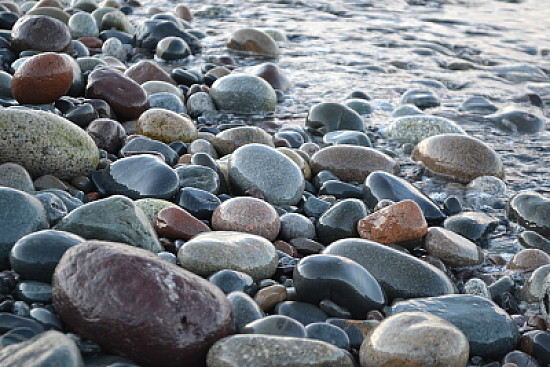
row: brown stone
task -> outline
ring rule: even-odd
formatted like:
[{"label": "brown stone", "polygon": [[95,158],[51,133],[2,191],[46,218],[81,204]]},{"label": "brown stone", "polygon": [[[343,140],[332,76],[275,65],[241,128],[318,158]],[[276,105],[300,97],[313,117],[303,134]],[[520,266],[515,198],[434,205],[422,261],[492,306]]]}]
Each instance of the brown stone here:
[{"label": "brown stone", "polygon": [[413,200],[405,200],[386,207],[375,212],[358,221],[357,227],[360,237],[369,240],[384,244],[396,243],[418,239],[425,235],[428,229],[427,223],[419,206]]},{"label": "brown stone", "polygon": [[277,240],[273,244],[277,250],[281,251],[292,257],[298,257],[298,253],[296,249],[293,246],[286,242],[281,240]]},{"label": "brown stone", "polygon": [[504,169],[502,161],[499,155],[491,148],[481,141],[470,136],[459,134],[443,134],[430,137],[420,142],[415,148],[412,154],[411,158],[416,161],[421,161],[429,171],[437,175],[446,179],[463,183],[468,183],[474,179],[481,176],[495,176],[500,178],[504,178]]},{"label": "brown stone", "polygon": [[242,127],[237,127],[225,130],[217,134],[212,141],[212,143],[220,156],[230,154],[238,148],[245,145],[254,143],[267,145],[274,148],[274,145],[271,136],[264,130],[258,127],[252,126],[244,126]]},{"label": "brown stone", "polygon": [[285,286],[279,284],[266,287],[259,290],[254,297],[254,300],[262,310],[266,312],[272,310],[275,306],[281,302],[285,301],[287,296],[287,291]]},{"label": "brown stone", "polygon": [[33,56],[20,65],[13,76],[11,86],[14,97],[20,104],[43,104],[52,103],[65,94],[69,89],[73,80],[73,70],[70,62],[64,57],[58,54],[52,53],[45,53]]},{"label": "brown stone", "polygon": [[399,166],[396,161],[387,155],[372,148],[359,146],[343,145],[326,147],[320,150],[311,157],[310,165],[313,176],[323,170],[328,170],[334,174],[340,179],[347,182],[352,181],[363,182],[368,175],[374,171],[383,171],[395,174],[399,172]]},{"label": "brown stone", "polygon": [[66,184],[58,178],[52,175],[43,175],[39,177],[34,181],[35,190],[39,191],[43,190],[52,189],[56,189],[66,191],[68,191],[68,188]]},{"label": "brown stone", "polygon": [[135,81],[140,85],[148,81],[162,81],[167,82],[173,85],[177,85],[177,84],[170,75],[155,62],[150,60],[142,60],[132,66],[126,70],[125,75]]},{"label": "brown stone", "polygon": [[188,240],[200,233],[210,231],[210,228],[202,222],[182,208],[169,207],[160,211],[154,219],[154,227],[159,237],[163,237],[174,240],[179,239]]},{"label": "brown stone", "polygon": [[250,197],[235,197],[224,202],[216,208],[212,216],[212,229],[219,231],[234,231],[250,233],[261,236],[271,241],[277,237],[280,229],[280,220],[278,214],[271,204],[259,199]]},{"label": "brown stone", "polygon": [[192,20],[192,15],[190,10],[186,5],[182,4],[178,4],[175,8],[174,10],[175,14],[177,17],[185,20],[188,21]]},{"label": "brown stone", "polygon": [[53,305],[60,318],[70,329],[86,339],[94,341],[107,350],[115,350],[127,356],[141,366],[188,367],[203,366],[209,347],[217,340],[234,333],[234,321],[229,303],[221,290],[207,281],[147,251],[118,243],[95,241],[87,241],[66,251],[53,276]]},{"label": "brown stone", "polygon": [[78,38],[78,41],[82,42],[88,49],[93,50],[97,49],[101,50],[103,43],[103,41],[97,37],[80,37],[82,38]]},{"label": "brown stone", "polygon": [[123,145],[124,140],[126,136],[126,132],[123,126],[118,122],[114,120],[106,118],[93,120],[86,129],[86,131],[91,137],[99,148],[103,149],[112,154],[117,154]]},{"label": "brown stone", "polygon": [[255,68],[253,74],[260,77],[267,81],[274,89],[278,89],[284,92],[290,88],[292,84],[288,78],[283,72],[276,64],[270,63],[264,63]]},{"label": "brown stone", "polygon": [[191,142],[197,139],[198,133],[197,129],[193,121],[186,115],[182,114],[178,114],[172,111],[160,108],[151,108],[143,113],[138,119],[137,128],[137,133],[165,143],[170,143],[176,141],[181,141],[187,143]]},{"label": "brown stone", "polygon": [[278,46],[274,39],[266,33],[260,30],[252,28],[244,28],[236,31],[231,35],[227,41],[227,47],[232,49],[238,51],[269,56],[275,56],[279,55],[280,51]]},{"label": "brown stone", "polygon": [[542,266],[550,263],[550,255],[543,251],[538,249],[523,249],[516,254],[512,259],[508,265],[507,268],[511,270],[525,271],[526,272],[533,271]]},{"label": "brown stone", "polygon": [[438,227],[430,227],[424,240],[424,246],[428,253],[440,259],[446,264],[452,267],[465,267],[478,265],[482,263],[484,259],[483,251],[474,243],[458,234],[446,229]]},{"label": "brown stone", "polygon": [[12,39],[11,44],[12,50],[17,53],[26,50],[31,50],[48,52],[63,52],[70,53],[72,50],[72,39],[67,25],[60,21],[51,17],[42,15],[36,15],[34,16],[23,16],[14,25],[11,32]]},{"label": "brown stone", "polygon": [[93,71],[88,78],[88,83],[86,87],[86,97],[102,99],[106,101],[114,111],[120,121],[124,121],[136,119],[149,107],[149,104],[147,95],[141,86],[131,79],[125,76],[121,73],[113,69],[102,67]]}]

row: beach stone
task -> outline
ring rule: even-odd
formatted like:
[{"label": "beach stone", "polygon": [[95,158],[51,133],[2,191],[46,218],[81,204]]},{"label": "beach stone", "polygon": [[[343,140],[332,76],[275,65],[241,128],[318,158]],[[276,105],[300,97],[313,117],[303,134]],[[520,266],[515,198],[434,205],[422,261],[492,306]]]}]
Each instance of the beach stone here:
[{"label": "beach stone", "polygon": [[264,79],[275,89],[280,90],[284,92],[291,88],[292,84],[288,77],[284,73],[276,64],[268,62],[259,65],[253,69],[253,74]]},{"label": "beach stone", "polygon": [[392,112],[392,116],[393,118],[397,118],[405,116],[422,115],[424,114],[422,110],[420,110],[417,106],[410,104],[406,104],[398,107]]},{"label": "beach stone", "polygon": [[28,15],[20,18],[14,25],[11,31],[11,48],[16,54],[26,50],[30,50],[48,52],[66,52],[70,53],[72,49],[71,35],[69,29],[66,24],[58,20],[45,15]]},{"label": "beach stone", "polygon": [[12,76],[11,74],[5,71],[0,71],[0,98],[9,99],[13,99],[13,95],[11,90]]},{"label": "beach stone", "polygon": [[326,144],[339,145],[345,144],[348,145],[354,145],[366,147],[372,147],[372,143],[367,134],[359,131],[345,130],[337,130],[326,134],[323,136],[323,140]]},{"label": "beach stone", "polygon": [[44,15],[60,21],[65,24],[67,24],[71,16],[61,8],[57,7],[49,6],[38,6],[40,7],[35,6],[30,10],[26,12],[25,16],[31,16]]},{"label": "beach stone", "polygon": [[263,129],[255,126],[243,126],[228,129],[223,131],[216,135],[212,141],[212,143],[219,155],[222,156],[233,153],[238,148],[245,145],[254,143],[266,145],[272,147],[274,147],[271,136]]},{"label": "beach stone", "polygon": [[303,175],[305,180],[311,180],[311,169],[308,163],[300,153],[298,153],[298,150],[293,149],[284,147],[280,147],[276,149],[285,155],[298,165]]},{"label": "beach stone", "polygon": [[376,279],[361,265],[350,259],[339,256],[322,254],[324,255],[312,255],[302,259],[295,268],[293,273],[294,285],[299,299],[310,303],[317,304],[324,299],[328,299],[349,310],[355,318],[365,318],[367,312],[373,309],[381,309],[386,303],[385,295]]},{"label": "beach stone", "polygon": [[452,121],[442,117],[422,115],[414,115],[412,116],[405,116],[394,119],[388,127],[388,135],[399,142],[404,143],[411,143],[415,144],[426,138],[436,135],[449,133],[466,134],[462,128]]},{"label": "beach stone", "polygon": [[444,222],[444,227],[474,242],[483,242],[487,235],[495,230],[499,223],[498,219],[481,212],[464,212],[447,218]]},{"label": "beach stone", "polygon": [[139,199],[135,201],[135,205],[143,211],[149,222],[153,225],[156,217],[160,211],[166,208],[174,207],[175,208],[179,208],[179,206],[169,201],[160,199],[150,198],[145,198],[143,199]]},{"label": "beach stone", "polygon": [[483,262],[484,258],[483,251],[471,241],[449,230],[438,227],[430,227],[424,239],[424,247],[430,255],[437,257],[447,265],[453,267],[465,267],[479,265]]},{"label": "beach stone", "polygon": [[543,116],[533,112],[510,107],[501,112],[493,114],[485,117],[500,129],[505,131],[509,131],[513,133],[526,134],[531,134],[540,132],[544,130],[546,126],[546,122]]},{"label": "beach stone", "polygon": [[542,366],[547,365],[550,361],[550,349],[549,345],[550,337],[550,333],[548,332],[538,330],[534,330],[526,333],[522,335],[520,342],[520,349],[531,356],[539,361]]},{"label": "beach stone", "polygon": [[353,367],[354,363],[351,357],[343,350],[330,344],[321,341],[309,339],[266,335],[235,335],[218,341],[208,352],[207,367],[248,367],[268,365],[272,367],[282,367],[290,365],[297,367],[312,367],[316,366],[337,367]]},{"label": "beach stone", "polygon": [[362,367],[387,366],[391,364],[398,366],[414,365],[428,367],[445,366],[462,367],[467,364],[469,357],[469,347],[468,340],[461,330],[449,322],[441,318],[425,312],[404,312],[392,316],[386,319],[375,329],[370,337],[361,345],[360,354],[360,362]]},{"label": "beach stone", "polygon": [[510,200],[507,209],[507,214],[509,219],[519,224],[527,229],[534,231],[538,233],[547,239],[550,239],[550,199],[534,191],[525,191],[517,194]]},{"label": "beach stone", "polygon": [[159,236],[173,240],[178,239],[188,240],[200,233],[210,231],[209,227],[185,210],[178,207],[169,207],[160,211],[154,219],[154,228]]},{"label": "beach stone", "polygon": [[333,173],[341,180],[346,182],[355,181],[363,182],[370,173],[376,171],[383,171],[391,173],[398,173],[399,167],[395,160],[383,153],[372,148],[366,147],[346,145],[338,145],[324,148],[319,151],[312,156],[310,161],[310,165],[313,176],[323,170],[327,170]]},{"label": "beach stone", "polygon": [[177,17],[185,20],[188,21],[192,20],[192,14],[190,10],[186,5],[182,4],[177,4],[174,10],[174,12]]},{"label": "beach stone", "polygon": [[214,147],[208,140],[204,139],[198,139],[194,141],[188,146],[187,153],[194,155],[198,153],[203,153],[208,155],[212,158],[214,159],[218,159],[219,158],[217,152]]},{"label": "beach stone", "polygon": [[29,192],[34,190],[34,185],[33,181],[28,172],[24,167],[18,164],[9,162],[7,163],[0,164],[0,186],[8,187],[22,191]]},{"label": "beach stone", "polygon": [[464,285],[464,294],[468,294],[480,296],[491,300],[491,292],[484,281],[480,279],[476,278],[470,278]]},{"label": "beach stone", "polygon": [[550,265],[547,264],[539,267],[533,271],[527,280],[523,288],[522,299],[529,303],[536,303],[540,301],[544,296],[543,287],[546,281],[548,274],[550,274]]},{"label": "beach stone", "polygon": [[[497,358],[512,350],[520,339],[516,324],[505,311],[488,299],[472,295],[447,295],[443,296],[402,301],[394,305],[391,310],[392,315],[410,311],[428,312],[444,319],[459,328],[468,339],[470,347],[470,354],[485,357]],[[470,312],[473,308],[476,312]]]},{"label": "beach stone", "polygon": [[243,334],[253,334],[274,335],[288,337],[305,338],[307,334],[305,327],[299,322],[290,317],[282,315],[270,315],[251,322],[243,327],[240,332]]},{"label": "beach stone", "polygon": [[43,104],[52,103],[65,94],[69,89],[73,80],[73,74],[72,67],[68,60],[58,54],[48,52],[33,56],[28,59],[18,68],[13,76],[11,88],[15,99],[22,104]]},{"label": "beach stone", "polygon": [[41,192],[32,195],[41,202],[46,212],[47,218],[50,226],[52,226],[65,216],[68,212],[67,206],[65,204],[58,196],[52,193],[46,192]]},{"label": "beach stone", "polygon": [[[515,350],[506,354],[502,361],[505,365],[508,364],[512,364],[513,366],[530,367],[538,367],[540,366],[536,359],[525,353],[521,351]],[[506,366],[509,367],[511,366]]]},{"label": "beach stone", "polygon": [[118,195],[113,196],[88,203],[74,210],[59,222],[54,229],[73,233],[87,239],[92,239],[121,242],[133,246],[149,250],[155,253],[162,251],[154,230],[150,222],[141,209],[139,209],[133,201],[126,197]]},{"label": "beach stone", "polygon": [[421,141],[415,148],[411,157],[415,161],[420,161],[433,173],[446,179],[463,183],[468,183],[477,177],[482,176],[495,176],[500,178],[504,178],[504,169],[502,161],[499,155],[491,148],[481,141],[470,136],[458,134],[443,134],[430,137]]},{"label": "beach stone", "polygon": [[401,99],[401,104],[411,104],[416,106],[421,109],[436,107],[440,105],[439,99],[433,91],[425,89],[411,89],[406,91],[403,95]]},{"label": "beach stone", "polygon": [[126,136],[126,132],[123,126],[117,121],[106,118],[99,119],[95,119],[87,126],[86,131],[96,144],[98,148],[102,149],[112,154],[118,153],[123,144],[124,139]]},{"label": "beach stone", "polygon": [[137,127],[138,134],[144,135],[152,139],[158,140],[166,143],[170,143],[176,141],[181,141],[187,143],[197,139],[198,132],[193,122],[188,116],[178,114],[168,110],[157,108],[152,108],[142,113],[138,120]]},{"label": "beach stone", "polygon": [[0,212],[0,222],[3,229],[0,233],[0,269],[4,269],[9,268],[9,256],[12,248],[23,236],[49,227],[45,210],[40,201],[27,193],[14,189],[6,187],[0,187],[0,206],[2,209]]},{"label": "beach stone", "polygon": [[231,34],[226,43],[228,48],[238,51],[267,56],[276,56],[280,54],[280,50],[274,39],[262,30],[251,28],[244,28],[236,31]]},{"label": "beach stone", "polygon": [[182,38],[170,36],[164,38],[157,44],[156,49],[156,56],[161,59],[168,61],[171,61],[183,59],[191,55],[191,51],[188,45]]},{"label": "beach stone", "polygon": [[282,240],[286,241],[290,241],[297,238],[301,238],[314,239],[316,234],[315,226],[308,218],[301,214],[297,213],[286,213],[280,217],[281,226],[279,235]]},{"label": "beach stone", "polygon": [[350,98],[352,99],[347,99],[344,103],[344,105],[352,109],[361,115],[367,115],[372,113],[374,109],[373,107],[367,100],[359,98]]},{"label": "beach stone", "polygon": [[136,82],[140,85],[148,81],[163,81],[171,84],[176,85],[176,83],[170,75],[155,62],[151,60],[142,60],[130,66],[123,74]]},{"label": "beach stone", "polygon": [[259,190],[264,196],[266,201],[273,205],[294,205],[299,202],[303,193],[305,184],[301,170],[293,161],[281,153],[270,147],[258,144],[249,144],[239,148],[234,151],[229,160],[228,167],[228,174],[230,183],[232,188],[235,192],[243,194],[249,190]]},{"label": "beach stone", "polygon": [[125,76],[121,73],[113,69],[105,67],[101,67],[92,71],[89,76],[85,94],[87,98],[95,98],[105,100],[115,112],[120,121],[124,121],[136,119],[149,107],[148,102],[147,95],[141,86],[131,79]]},{"label": "beach stone", "polygon": [[306,118],[306,126],[316,129],[320,129],[325,133],[340,130],[345,130],[364,131],[364,123],[362,117],[356,112],[343,104],[331,102],[322,102],[311,107]]},{"label": "beach stone", "polygon": [[167,82],[154,80],[153,80],[142,83],[141,85],[144,90],[149,97],[155,94],[162,93],[170,93],[175,95],[179,97],[183,100],[183,94],[182,90],[175,86]]},{"label": "beach stone", "polygon": [[253,279],[247,274],[237,271],[225,269],[226,270],[221,270],[215,273],[208,278],[209,281],[217,286],[227,295],[234,292],[243,292],[249,295],[254,294],[257,288],[256,284],[255,284]]},{"label": "beach stone", "polygon": [[188,99],[186,104],[186,108],[188,109],[190,115],[201,115],[209,111],[216,111],[216,106],[213,99],[208,93],[204,92],[198,92],[191,95]]},{"label": "beach stone", "polygon": [[106,56],[111,56],[123,62],[125,61],[128,55],[127,51],[122,43],[117,37],[111,37],[104,41],[101,49],[101,53]]},{"label": "beach stone", "polygon": [[25,341],[10,346],[6,346],[0,350],[0,366],[4,367],[13,366],[24,366],[43,367],[52,366],[83,367],[84,365],[79,349],[72,339],[59,331],[50,330]]},{"label": "beach stone", "polygon": [[227,298],[230,304],[235,321],[235,329],[236,333],[240,333],[243,327],[248,324],[263,317],[263,313],[256,302],[247,294],[239,291],[235,291],[228,294]]},{"label": "beach stone", "polygon": [[318,307],[312,304],[303,302],[295,301],[283,301],[276,305],[274,309],[274,312],[279,315],[283,315],[291,318],[299,322],[304,325],[308,325],[312,323],[319,322],[324,322],[328,318],[327,314]]},{"label": "beach stone", "polygon": [[220,199],[214,195],[206,191],[199,189],[187,187],[180,190],[176,196],[175,203],[199,219],[206,220],[210,220],[214,211],[221,203]]},{"label": "beach stone", "polygon": [[550,255],[543,251],[538,249],[524,249],[515,254],[506,267],[511,270],[524,271],[533,271],[545,265],[550,264]]},{"label": "beach stone", "polygon": [[162,92],[149,96],[150,109],[157,108],[168,110],[174,112],[178,114],[185,114],[188,112],[180,97],[168,92]]},{"label": "beach stone", "polygon": [[335,204],[322,214],[316,224],[317,239],[324,244],[329,244],[340,239],[352,237],[358,237],[357,226],[358,221],[368,215],[369,211],[361,200],[355,199],[345,199]]},{"label": "beach stone", "polygon": [[20,316],[5,312],[0,312],[0,333],[4,334],[12,330],[22,329],[26,329],[31,331],[35,335],[45,332],[45,327],[40,323],[29,318]]},{"label": "beach stone", "polygon": [[248,274],[256,281],[271,277],[276,270],[278,257],[275,249],[271,243],[263,237],[246,233],[226,231],[215,231],[198,234],[178,250],[178,258],[180,265],[184,268],[202,276],[209,276],[222,269],[236,270]]},{"label": "beach stone", "polygon": [[150,20],[143,22],[141,29],[137,34],[137,47],[145,49],[150,51],[154,51],[157,45],[163,38],[171,36],[182,38],[188,45],[192,53],[196,54],[200,53],[202,48],[199,39],[189,32],[185,31],[181,25],[169,20],[157,19],[155,20]]},{"label": "beach stone", "polygon": [[477,114],[482,115],[486,115],[491,114],[497,111],[499,109],[495,105],[485,98],[481,96],[471,96],[465,101],[460,105],[459,110]]},{"label": "beach stone", "polygon": [[23,301],[29,304],[36,303],[44,303],[48,304],[52,302],[52,286],[48,283],[41,282],[29,280],[25,280],[18,283],[13,293],[16,300]]},{"label": "beach stone", "polygon": [[90,13],[84,12],[79,12],[72,15],[67,23],[71,36],[75,39],[83,37],[99,37],[99,29],[96,23],[94,17]]},{"label": "beach stone", "polygon": [[[118,350],[140,365],[187,366],[203,366],[206,352],[213,342],[234,332],[234,322],[229,303],[221,291],[205,280],[149,252],[117,243],[94,241],[87,241],[66,252],[56,270],[53,280],[53,305],[63,322],[82,337],[100,344],[103,348]],[[90,288],[92,281],[95,286]]]},{"label": "beach stone", "polygon": [[191,164],[191,165],[176,167],[176,173],[178,174],[180,187],[184,188],[189,187],[203,190],[216,195],[220,189],[220,178],[218,174],[215,170],[209,167],[205,166]]},{"label": "beach stone", "polygon": [[[415,257],[387,246],[363,239],[343,239],[333,243],[324,250],[324,254],[343,256],[353,260],[360,264],[380,283],[389,301],[398,298],[410,298],[440,296],[446,294],[454,293],[453,284],[443,272],[432,265]],[[402,269],[407,269],[407,273],[403,273]]]},{"label": "beach stone", "polygon": [[338,327],[324,322],[315,322],[317,323],[312,323],[306,326],[306,330],[309,339],[313,339],[323,341],[345,350],[350,350],[350,342],[348,337],[345,331]]},{"label": "beach stone", "polygon": [[159,141],[150,139],[146,137],[137,136],[137,137],[131,139],[118,153],[124,157],[128,157],[150,153],[156,156],[162,156],[162,160],[171,167],[178,162],[179,156],[172,148],[166,144]]},{"label": "beach stone", "polygon": [[279,216],[274,208],[268,203],[260,199],[249,197],[235,197],[223,202],[214,212],[212,218],[212,228],[216,231],[233,231],[251,233],[265,238],[271,241],[276,239],[281,226]]},{"label": "beach stone", "polygon": [[360,237],[369,240],[384,244],[396,243],[415,240],[424,236],[428,230],[428,225],[418,204],[411,200],[404,200],[381,209],[359,220],[357,224],[357,229]]},{"label": "beach stone", "polygon": [[287,288],[280,284],[274,284],[260,289],[254,296],[254,301],[256,302],[260,309],[266,312],[270,311],[278,304],[286,300],[287,296]]},{"label": "beach stone", "polygon": [[211,87],[209,93],[219,110],[227,112],[250,114],[274,113],[276,106],[277,98],[274,90],[268,82],[261,78],[253,75],[241,74],[230,74],[215,81]]},{"label": "beach stone", "polygon": [[179,178],[176,172],[162,160],[155,156],[147,154],[141,154],[120,159],[107,167],[102,173],[101,180],[101,184],[108,194],[113,195],[124,195],[133,199],[141,199],[146,197],[150,197],[160,199],[170,199],[174,197],[179,187]]},{"label": "beach stone", "polygon": [[26,235],[18,240],[10,251],[10,260],[11,268],[23,279],[50,283],[54,271],[65,251],[71,247],[84,241],[84,239],[76,235],[66,232],[51,230],[43,230]]}]

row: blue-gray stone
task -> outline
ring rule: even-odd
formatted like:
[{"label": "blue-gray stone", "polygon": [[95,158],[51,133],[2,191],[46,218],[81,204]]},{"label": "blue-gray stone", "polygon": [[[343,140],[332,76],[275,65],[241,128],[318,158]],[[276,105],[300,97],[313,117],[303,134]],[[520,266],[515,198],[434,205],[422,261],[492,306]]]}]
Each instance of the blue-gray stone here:
[{"label": "blue-gray stone", "polygon": [[546,127],[546,121],[542,115],[533,111],[528,111],[517,109],[509,109],[500,113],[496,113],[485,117],[502,130],[514,133],[527,134],[537,133],[543,131]]},{"label": "blue-gray stone", "polygon": [[209,281],[220,288],[225,294],[229,294],[233,292],[243,292],[249,295],[253,295],[257,291],[257,286],[254,282],[253,278],[249,275],[245,273],[234,270],[225,269],[217,272],[212,275],[208,278]]},{"label": "blue-gray stone", "polygon": [[491,114],[497,111],[498,109],[496,106],[485,98],[480,96],[474,96],[470,97],[460,105],[459,110],[471,113],[482,115],[486,115]]},{"label": "blue-gray stone", "polygon": [[436,107],[440,105],[439,99],[433,91],[425,89],[410,89],[405,92],[402,97],[401,102],[403,104],[412,104],[416,106],[421,109]]},{"label": "blue-gray stone", "polygon": [[163,156],[165,161],[168,165],[172,166],[176,164],[179,158],[178,154],[166,144],[159,141],[150,139],[143,137],[138,137],[133,139],[120,150],[120,154],[124,156],[133,153],[158,152]]},{"label": "blue-gray stone", "polygon": [[472,241],[477,242],[483,241],[487,235],[495,230],[499,223],[498,219],[481,212],[464,212],[447,218],[444,222],[444,227]]},{"label": "blue-gray stone", "polygon": [[199,219],[204,220],[210,220],[213,213],[220,204],[221,206],[221,200],[214,195],[206,191],[199,189],[187,187],[180,190],[176,196],[175,203]]},{"label": "blue-gray stone", "polygon": [[231,307],[232,312],[235,319],[236,332],[240,333],[243,327],[248,324],[256,320],[260,319],[265,316],[256,302],[247,294],[239,291],[236,291],[229,294],[227,298]]},{"label": "blue-gray stone", "polygon": [[42,333],[45,329],[43,325],[39,323],[28,318],[15,315],[8,313],[2,312],[0,315],[0,334],[3,334],[11,330],[18,328],[27,328],[31,330],[36,334]]},{"label": "blue-gray stone", "polygon": [[372,143],[368,135],[363,132],[358,131],[340,130],[336,130],[338,131],[333,131],[324,135],[323,140],[326,144],[340,145],[344,144],[362,146],[368,147],[372,147]]},{"label": "blue-gray stone", "polygon": [[347,99],[344,103],[344,105],[352,109],[361,115],[367,114],[371,114],[374,110],[372,106],[367,100],[359,98],[354,98],[350,99]]},{"label": "blue-gray stone", "polygon": [[177,96],[172,93],[164,92],[160,92],[162,93],[157,93],[149,96],[149,100],[150,108],[160,108],[172,111],[179,114],[187,113],[187,110],[180,97]]},{"label": "blue-gray stone", "polygon": [[545,238],[550,239],[550,198],[543,196],[535,191],[528,191],[524,192],[521,192],[514,196],[510,201],[507,210],[508,218],[529,230],[534,231],[538,233]]},{"label": "blue-gray stone", "polygon": [[338,318],[331,318],[327,319],[327,323],[338,327],[344,331],[347,335],[349,339],[352,348],[359,349],[365,338],[367,334],[373,330],[378,326],[380,322],[376,320],[350,320]]},{"label": "blue-gray stone", "polygon": [[298,301],[283,301],[276,305],[274,310],[275,314],[287,316],[299,322],[304,325],[319,322],[323,322],[329,317],[320,308],[312,304]]},{"label": "blue-gray stone", "polygon": [[248,324],[241,329],[241,333],[246,334],[261,334],[282,336],[304,338],[308,336],[304,326],[299,322],[289,317],[280,315],[270,315],[254,321]]},{"label": "blue-gray stone", "polygon": [[190,187],[200,189],[209,192],[213,194],[217,194],[220,188],[220,178],[216,172],[212,168],[201,165],[188,165],[176,168],[175,170],[179,178],[179,184],[180,188]]},{"label": "blue-gray stone", "polygon": [[312,323],[306,326],[306,331],[308,334],[308,338],[313,339],[324,341],[331,344],[336,346],[342,349],[349,350],[350,348],[350,340],[348,336],[345,331],[338,327],[328,323],[322,322]]},{"label": "blue-gray stone", "polygon": [[281,226],[279,234],[279,237],[285,241],[289,241],[296,238],[306,238],[311,239],[315,238],[316,233],[314,224],[308,218],[301,214],[297,213],[286,213],[280,217]]},{"label": "blue-gray stone", "polygon": [[62,331],[63,327],[59,318],[55,316],[52,312],[44,308],[40,307],[34,307],[30,312],[30,316],[35,320],[43,324],[49,329],[54,329]]},{"label": "blue-gray stone", "polygon": [[14,292],[14,295],[16,299],[24,301],[28,303],[32,303],[36,302],[41,303],[51,303],[52,299],[52,286],[48,283],[26,280],[18,283]]},{"label": "blue-gray stone", "polygon": [[17,327],[7,332],[0,337],[0,348],[6,346],[20,343],[30,339],[34,337],[39,334],[35,331],[29,328],[23,327]]},{"label": "blue-gray stone", "polygon": [[306,122],[306,126],[316,129],[320,129],[326,133],[338,130],[347,130],[364,131],[364,123],[362,117],[357,112],[350,108],[339,103],[329,102],[323,102],[312,107],[309,111]]},{"label": "blue-gray stone", "polygon": [[362,201],[357,199],[345,199],[335,204],[326,211],[319,219],[316,226],[318,240],[324,244],[329,244],[340,239],[354,237],[358,237],[357,226],[357,222],[369,214],[368,210]]},{"label": "blue-gray stone", "polygon": [[45,193],[50,193],[56,195],[64,203],[68,213],[84,204],[82,200],[73,196],[67,192],[59,189],[47,189],[36,192],[31,193],[34,195]]},{"label": "blue-gray stone", "polygon": [[319,218],[330,208],[331,204],[328,202],[320,199],[314,196],[310,196],[306,201],[303,208],[305,214],[309,217]]},{"label": "blue-gray stone", "polygon": [[46,192],[42,193],[38,193],[33,196],[38,199],[42,204],[46,212],[47,218],[50,225],[54,225],[66,215],[68,214],[67,208],[63,201],[57,196],[55,194]]}]

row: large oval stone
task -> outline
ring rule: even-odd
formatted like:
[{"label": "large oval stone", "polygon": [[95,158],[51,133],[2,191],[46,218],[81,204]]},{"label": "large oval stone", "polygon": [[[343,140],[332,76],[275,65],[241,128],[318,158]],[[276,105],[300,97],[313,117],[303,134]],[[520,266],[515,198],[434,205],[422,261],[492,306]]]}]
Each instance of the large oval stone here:
[{"label": "large oval stone", "polygon": [[423,115],[412,115],[400,117],[392,121],[388,128],[388,135],[399,142],[406,143],[411,143],[415,144],[428,137],[447,133],[466,134],[462,128],[452,121],[443,117]]},{"label": "large oval stone", "polygon": [[313,106],[309,111],[306,121],[306,126],[316,129],[319,129],[325,133],[326,133],[338,130],[347,130],[364,131],[364,123],[362,117],[352,109],[340,103],[328,102],[324,102]]},{"label": "large oval stone", "polygon": [[197,139],[198,133],[194,123],[188,116],[179,114],[165,109],[157,108],[151,108],[143,113],[138,119],[137,128],[137,133],[162,142],[169,143],[176,141],[181,141],[187,143]]},{"label": "large oval stone", "polygon": [[304,191],[305,182],[301,170],[290,158],[270,147],[258,144],[250,144],[239,148],[230,156],[228,167],[228,173],[230,182],[233,189],[242,195],[249,190],[256,190],[260,191],[268,202],[274,205],[294,205],[298,203]]},{"label": "large oval stone", "polygon": [[343,145],[338,146],[332,146],[324,148],[314,154],[311,158],[310,165],[313,176],[323,170],[328,170],[345,182],[356,181],[360,182],[364,181],[371,172],[378,171],[383,171],[391,173],[399,173],[399,166],[396,161],[387,155],[372,148],[359,146]]},{"label": "large oval stone", "polygon": [[21,109],[1,109],[0,114],[0,163],[9,162],[17,163],[25,167],[31,175],[36,176],[51,174],[63,179],[67,179],[76,176],[89,174],[97,167],[99,160],[99,155],[97,147],[92,139],[80,128],[64,118],[47,112]]},{"label": "large oval stone", "polygon": [[274,90],[268,82],[261,78],[256,76],[243,74],[231,74],[216,80],[212,86],[209,93],[218,108],[223,111],[230,112],[248,114],[252,114],[271,113],[275,111],[277,98]]},{"label": "large oval stone", "polygon": [[14,25],[11,32],[11,47],[17,53],[26,50],[60,52],[70,52],[72,49],[72,41],[69,29],[66,24],[56,19],[43,15],[29,15],[20,18]]},{"label": "large oval stone", "polygon": [[278,45],[272,37],[262,30],[251,28],[244,28],[233,32],[227,41],[227,47],[233,50],[268,56],[277,56],[280,52]]},{"label": "large oval stone", "polygon": [[120,351],[142,366],[203,366],[208,348],[217,340],[234,332],[234,322],[229,304],[222,291],[207,281],[147,251],[118,243],[87,241],[68,250],[60,261],[53,278],[53,304],[62,321],[84,338],[92,340],[107,349]]},{"label": "large oval stone", "polygon": [[430,137],[420,142],[415,148],[412,154],[411,158],[416,161],[420,161],[433,173],[446,179],[463,183],[468,183],[477,177],[484,176],[495,176],[500,178],[504,178],[504,169],[502,161],[499,155],[491,148],[481,141],[470,136],[458,134],[444,134]]},{"label": "large oval stone", "polygon": [[125,71],[125,75],[135,81],[139,84],[143,84],[148,81],[152,81],[154,80],[167,82],[176,85],[176,82],[172,78],[168,72],[163,69],[155,62],[151,60],[142,60],[135,64],[134,64]]},{"label": "large oval stone", "polygon": [[381,285],[390,301],[396,298],[408,298],[436,296],[454,293],[454,287],[452,283],[444,273],[435,267],[415,257],[389,247],[371,241],[359,239],[344,239],[335,242],[326,248],[322,253],[346,257],[355,261],[368,270]]},{"label": "large oval stone", "polygon": [[230,269],[245,273],[253,277],[255,281],[271,277],[275,272],[277,265],[278,258],[276,249],[269,241],[262,237],[256,235],[238,232],[224,231],[214,231],[199,234],[182,246],[178,252],[178,259],[182,267],[202,276],[209,276],[223,269]]},{"label": "large oval stone", "polygon": [[516,194],[510,201],[507,210],[508,217],[513,221],[518,223],[522,226],[536,232],[549,239],[550,239],[550,198],[545,197],[538,193],[533,191],[527,191]]}]

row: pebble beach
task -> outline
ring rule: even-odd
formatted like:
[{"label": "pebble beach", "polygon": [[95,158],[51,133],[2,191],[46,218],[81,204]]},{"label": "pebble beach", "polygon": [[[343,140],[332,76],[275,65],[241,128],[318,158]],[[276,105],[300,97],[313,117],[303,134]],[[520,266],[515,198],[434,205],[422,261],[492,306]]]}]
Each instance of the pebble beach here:
[{"label": "pebble beach", "polygon": [[536,0],[258,0],[186,1],[164,0],[0,0],[0,367],[550,367],[550,129],[547,124],[550,99],[550,5]]}]

